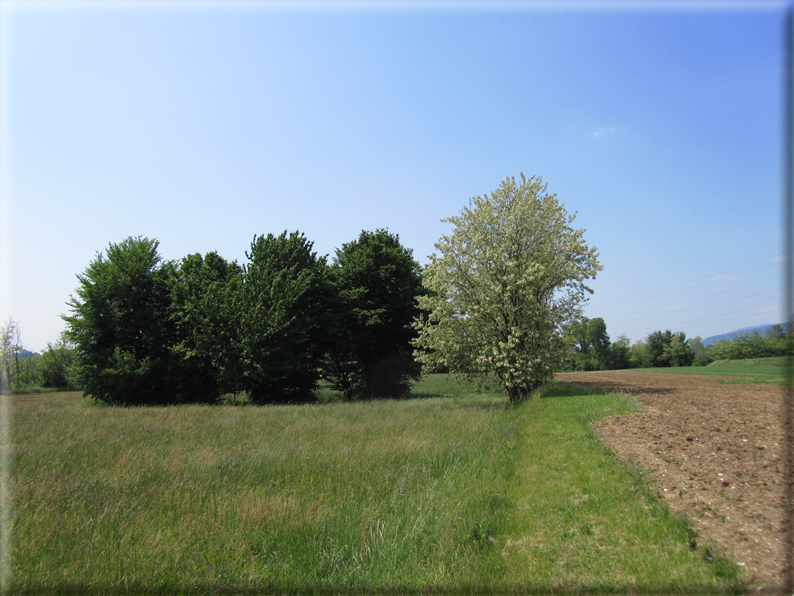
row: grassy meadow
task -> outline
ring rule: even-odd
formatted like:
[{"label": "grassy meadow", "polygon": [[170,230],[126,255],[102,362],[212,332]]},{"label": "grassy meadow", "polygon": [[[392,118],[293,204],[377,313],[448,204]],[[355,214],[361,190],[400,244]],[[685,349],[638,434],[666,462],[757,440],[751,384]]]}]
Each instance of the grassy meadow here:
[{"label": "grassy meadow", "polygon": [[415,399],[257,407],[247,405],[110,408],[65,393],[14,397],[12,474],[13,520],[9,593],[152,593],[187,594],[279,592],[302,593],[375,592],[405,593],[516,592],[689,592],[732,593],[739,585],[738,568],[715,555],[646,488],[639,470],[622,464],[598,442],[589,424],[598,418],[636,411],[637,405],[630,396],[588,392],[558,382],[545,387],[532,399],[513,407],[503,394],[471,392],[446,375],[434,375],[415,386]]},{"label": "grassy meadow", "polygon": [[726,380],[721,382],[735,383],[769,384],[784,385],[787,374],[787,359],[783,357],[763,358],[739,360],[720,360],[713,362],[706,366],[633,369],[642,371],[683,374],[708,375],[735,377],[735,379]]}]

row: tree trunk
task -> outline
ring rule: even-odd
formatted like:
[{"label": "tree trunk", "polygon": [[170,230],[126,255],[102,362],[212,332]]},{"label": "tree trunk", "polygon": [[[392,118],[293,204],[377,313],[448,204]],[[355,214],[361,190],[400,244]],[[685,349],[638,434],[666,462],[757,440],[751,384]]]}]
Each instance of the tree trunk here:
[{"label": "tree trunk", "polygon": [[528,386],[520,387],[506,387],[511,403],[517,403],[525,399],[531,395],[533,391],[539,387],[543,383],[537,382],[532,382]]}]

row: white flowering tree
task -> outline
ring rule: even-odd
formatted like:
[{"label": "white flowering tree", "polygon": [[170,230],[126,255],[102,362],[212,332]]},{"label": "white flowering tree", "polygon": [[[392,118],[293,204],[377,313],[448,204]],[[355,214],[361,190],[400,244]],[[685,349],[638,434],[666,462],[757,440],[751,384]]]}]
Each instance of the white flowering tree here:
[{"label": "white flowering tree", "polygon": [[570,225],[575,219],[537,177],[525,178],[522,172],[519,183],[511,176],[490,196],[472,198],[459,215],[442,220],[454,225],[453,233],[440,239],[425,271],[423,283],[430,294],[417,298],[424,313],[413,323],[419,334],[415,342],[415,356],[428,371],[444,366],[473,383],[484,374],[497,377],[513,402],[520,400],[553,375],[568,353],[569,347],[563,335],[563,328],[581,316],[581,307],[592,290],[583,283],[601,270],[596,249],[588,247],[583,239],[584,230],[575,230]]}]

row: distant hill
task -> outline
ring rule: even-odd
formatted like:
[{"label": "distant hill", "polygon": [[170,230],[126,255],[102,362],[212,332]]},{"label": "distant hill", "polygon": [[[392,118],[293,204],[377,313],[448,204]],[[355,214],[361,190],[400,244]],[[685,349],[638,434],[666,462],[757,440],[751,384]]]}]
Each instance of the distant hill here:
[{"label": "distant hill", "polygon": [[774,326],[774,324],[766,324],[768,325],[763,325],[739,329],[725,334],[708,337],[702,340],[703,345],[707,346],[711,344],[724,339],[731,340],[738,334],[745,333],[751,333],[757,330],[761,335],[765,335],[767,330]]},{"label": "distant hill", "polygon": [[34,356],[38,356],[41,354],[33,352],[32,352],[26,349],[21,349],[19,352],[19,357],[20,359]]}]

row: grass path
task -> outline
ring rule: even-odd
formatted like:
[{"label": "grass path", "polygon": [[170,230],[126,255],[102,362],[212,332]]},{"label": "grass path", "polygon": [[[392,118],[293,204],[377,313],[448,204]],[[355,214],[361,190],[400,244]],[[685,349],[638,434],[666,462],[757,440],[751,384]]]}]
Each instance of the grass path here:
[{"label": "grass path", "polygon": [[631,412],[637,408],[634,400],[625,395],[601,395],[549,397],[526,404],[520,449],[523,455],[517,474],[517,506],[510,534],[504,538],[504,553],[512,584],[547,589],[581,588],[586,591],[601,592],[630,589],[636,592],[665,593],[721,590],[737,585],[738,568],[696,546],[696,538],[686,522],[670,514],[666,507],[645,487],[639,470],[618,464],[613,455],[598,442],[589,424],[602,417]]}]

